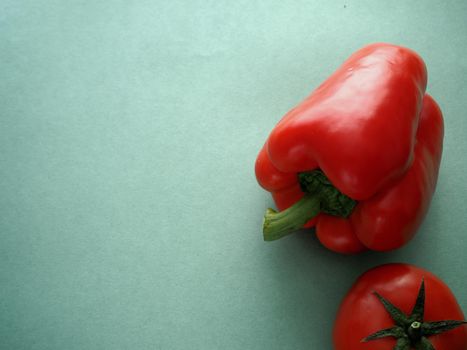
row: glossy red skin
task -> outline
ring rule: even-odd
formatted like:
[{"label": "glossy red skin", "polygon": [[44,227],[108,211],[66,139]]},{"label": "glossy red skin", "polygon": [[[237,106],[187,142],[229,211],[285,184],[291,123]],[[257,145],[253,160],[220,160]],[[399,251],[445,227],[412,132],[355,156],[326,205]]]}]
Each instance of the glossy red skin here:
[{"label": "glossy red skin", "polygon": [[[405,313],[410,314],[416,299],[423,278],[425,282],[426,297],[425,302],[425,321],[454,320],[465,320],[464,315],[454,296],[447,285],[432,273],[412,265],[402,264],[388,264],[371,269],[362,275],[355,283],[345,297],[338,311],[333,330],[333,342],[335,350],[392,350],[395,345],[395,338],[388,338],[362,343],[362,339],[379,330],[392,327],[394,323],[378,299],[372,293],[376,291]],[[436,350],[467,350],[467,326],[461,327],[429,338]]]},{"label": "glossy red skin", "polygon": [[435,189],[441,157],[444,131],[442,113],[434,99],[425,93],[426,81],[426,68],[420,57],[409,49],[387,44],[374,44],[357,51],[327,80],[297,107],[286,114],[273,130],[258,156],[255,166],[256,177],[260,185],[271,193],[279,211],[288,208],[303,196],[298,184],[297,173],[320,168],[335,186],[343,193],[358,201],[357,207],[347,220],[327,215],[320,215],[307,223],[304,227],[316,226],[317,236],[326,247],[339,253],[355,253],[368,249],[383,251],[399,248],[413,237],[425,215]]}]

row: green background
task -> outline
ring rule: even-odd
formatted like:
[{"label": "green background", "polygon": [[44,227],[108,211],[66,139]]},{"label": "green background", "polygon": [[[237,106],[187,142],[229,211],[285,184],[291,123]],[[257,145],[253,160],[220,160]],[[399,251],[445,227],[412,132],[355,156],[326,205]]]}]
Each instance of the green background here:
[{"label": "green background", "polygon": [[[467,2],[459,1],[75,1],[2,0],[0,10],[0,349],[330,349],[333,319],[339,302],[356,277],[367,269],[385,262],[411,262],[426,268],[443,278],[451,287],[463,308],[467,310],[466,228],[467,118]],[[358,256],[341,256],[325,250],[309,232],[301,232],[277,242],[263,243],[261,233],[262,214],[273,201],[256,183],[253,168],[257,153],[278,119],[313,90],[353,51],[376,40],[409,46],[423,56],[429,69],[429,92],[437,99],[445,115],[445,145],[439,182],[428,216],[415,239],[404,248],[392,253],[368,253]]]}]

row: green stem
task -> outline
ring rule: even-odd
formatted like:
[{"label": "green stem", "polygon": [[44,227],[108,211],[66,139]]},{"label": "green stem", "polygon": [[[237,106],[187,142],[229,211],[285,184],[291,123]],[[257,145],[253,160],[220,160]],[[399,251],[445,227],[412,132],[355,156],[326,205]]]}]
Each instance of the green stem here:
[{"label": "green stem", "polygon": [[289,208],[280,213],[272,209],[268,209],[264,217],[263,226],[264,241],[270,241],[279,239],[293,232],[302,228],[308,221],[316,216],[321,212],[330,215],[347,218],[352,212],[357,202],[344,194],[334,187],[330,181],[320,169],[317,169],[307,172],[298,173],[298,182],[302,191],[305,193],[304,197]]},{"label": "green stem", "polygon": [[423,278],[416,301],[415,305],[411,314],[407,315],[394,305],[376,292],[373,293],[380,301],[397,326],[380,330],[368,336],[362,340],[363,342],[372,341],[387,337],[393,337],[397,339],[397,343],[393,350],[407,350],[413,348],[420,350],[435,350],[433,346],[427,337],[449,331],[458,327],[465,325],[467,322],[458,320],[448,320],[429,322],[424,322],[423,318],[425,306],[425,286]]},{"label": "green stem", "polygon": [[414,344],[420,341],[422,335],[421,330],[421,323],[417,321],[415,321],[411,323],[411,324],[408,328],[407,332],[410,339],[413,344]]},{"label": "green stem", "polygon": [[266,212],[263,223],[263,236],[265,241],[271,241],[279,239],[295,231],[300,229],[312,218],[319,214],[321,203],[319,196],[306,194],[303,198],[287,209],[283,211],[279,212],[269,208]]}]

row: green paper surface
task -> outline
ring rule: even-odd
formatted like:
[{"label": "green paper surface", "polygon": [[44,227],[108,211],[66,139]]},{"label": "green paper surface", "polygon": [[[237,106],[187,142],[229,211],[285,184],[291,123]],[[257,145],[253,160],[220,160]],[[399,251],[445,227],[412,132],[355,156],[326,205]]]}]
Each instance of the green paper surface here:
[{"label": "green paper surface", "polygon": [[[409,262],[431,270],[449,284],[463,309],[467,310],[466,228],[467,118],[467,2],[461,1],[76,1],[1,0],[0,4],[0,348],[17,350],[140,349],[332,349],[331,330],[337,306],[356,277],[371,267],[388,262]],[[273,205],[270,195],[257,185],[254,174],[255,157],[277,120],[312,91],[355,50],[377,40],[411,47],[425,59],[429,74],[428,91],[439,103],[445,116],[445,145],[438,186],[429,212],[415,240],[400,250],[388,253],[369,253],[349,257],[327,252],[307,230],[275,242],[263,243],[261,231],[262,217],[266,208]]]}]

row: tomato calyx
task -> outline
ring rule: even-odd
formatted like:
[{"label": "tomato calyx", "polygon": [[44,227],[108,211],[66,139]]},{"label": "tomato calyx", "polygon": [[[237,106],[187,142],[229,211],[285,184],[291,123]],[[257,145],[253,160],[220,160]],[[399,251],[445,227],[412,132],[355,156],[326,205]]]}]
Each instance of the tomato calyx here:
[{"label": "tomato calyx", "polygon": [[407,350],[414,348],[417,350],[436,350],[427,337],[446,332],[467,323],[466,321],[450,320],[428,322],[424,322],[425,295],[425,285],[423,279],[414,306],[410,315],[408,316],[382,296],[375,291],[374,294],[382,304],[395,323],[395,327],[380,330],[364,338],[361,342],[366,342],[388,337],[394,337],[397,341],[394,350]]},{"label": "tomato calyx", "polygon": [[347,218],[352,212],[357,203],[356,201],[341,192],[334,186],[320,169],[304,172],[298,174],[298,180],[300,187],[305,194],[302,198],[289,208],[281,212],[277,212],[272,209],[268,209],[264,217],[263,226],[263,235],[265,241],[277,240],[301,228],[311,219],[321,213]]}]

